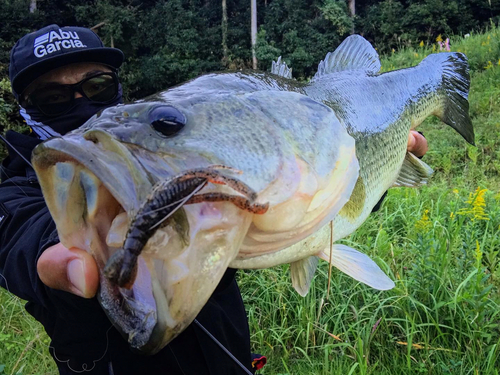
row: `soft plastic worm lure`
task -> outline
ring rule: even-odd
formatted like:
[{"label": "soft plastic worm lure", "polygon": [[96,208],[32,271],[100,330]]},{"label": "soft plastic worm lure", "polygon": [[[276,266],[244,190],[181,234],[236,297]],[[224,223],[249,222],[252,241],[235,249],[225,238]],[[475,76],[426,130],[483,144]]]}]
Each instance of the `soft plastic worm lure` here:
[{"label": "soft plastic worm lure", "polygon": [[[191,204],[203,202],[216,202],[227,201],[232,203],[241,209],[258,214],[264,214],[269,207],[268,203],[264,204],[254,203],[257,195],[250,187],[238,180],[221,174],[220,169],[232,169],[224,166],[213,166],[207,168],[190,170],[167,181],[163,181],[156,184],[152,191],[132,221],[124,242],[123,249],[117,250],[108,261],[104,270],[105,276],[111,281],[122,287],[131,288],[135,280],[137,272],[137,260],[148,240],[153,236],[157,229],[168,223],[167,219],[178,209],[185,204]],[[196,195],[208,182],[226,185],[243,195],[233,195],[222,193],[209,193]]]}]

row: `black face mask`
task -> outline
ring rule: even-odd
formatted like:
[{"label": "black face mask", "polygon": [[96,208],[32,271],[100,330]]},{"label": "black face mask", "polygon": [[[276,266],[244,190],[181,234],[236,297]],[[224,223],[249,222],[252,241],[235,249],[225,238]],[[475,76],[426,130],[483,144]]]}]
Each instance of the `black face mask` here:
[{"label": "black face mask", "polygon": [[34,132],[43,138],[55,135],[50,130],[46,131],[46,127],[49,127],[60,135],[64,135],[70,131],[78,128],[99,111],[118,104],[122,103],[122,87],[120,83],[117,98],[112,102],[104,104],[93,102],[83,97],[75,99],[73,108],[68,112],[59,116],[51,117],[43,114],[36,108],[29,108],[23,109],[28,116],[26,116],[21,109],[21,114],[25,119],[28,125],[32,127]]}]

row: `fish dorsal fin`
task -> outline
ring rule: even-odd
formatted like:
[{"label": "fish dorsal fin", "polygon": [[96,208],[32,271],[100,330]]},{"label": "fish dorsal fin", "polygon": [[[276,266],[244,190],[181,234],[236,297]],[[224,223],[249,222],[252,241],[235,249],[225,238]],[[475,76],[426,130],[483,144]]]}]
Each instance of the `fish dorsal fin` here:
[{"label": "fish dorsal fin", "polygon": [[388,277],[370,257],[354,249],[342,244],[333,244],[331,251],[329,247],[316,255],[320,258],[328,262],[330,259],[330,251],[332,252],[331,257],[331,263],[332,265],[356,280],[366,284],[371,287],[380,290],[387,290],[392,289],[395,285],[393,281]]},{"label": "fish dorsal fin", "polygon": [[291,79],[292,77],[292,69],[287,66],[286,62],[282,60],[281,56],[280,56],[277,61],[273,61],[272,64],[271,73],[278,75],[285,78]]},{"label": "fish dorsal fin", "polygon": [[351,35],[343,41],[337,49],[333,52],[328,53],[323,61],[320,62],[317,72],[313,78],[315,80],[324,75],[336,72],[352,70],[363,70],[369,75],[374,75],[378,73],[381,67],[380,59],[377,52],[367,40],[358,35]]},{"label": "fish dorsal fin", "polygon": [[398,177],[394,185],[394,186],[398,187],[402,186],[409,187],[418,187],[427,183],[428,178],[432,175],[433,171],[432,168],[425,163],[410,152],[407,152],[402,166]]},{"label": "fish dorsal fin", "polygon": [[315,256],[310,256],[310,257],[294,262],[290,264],[290,272],[292,284],[298,293],[303,297],[307,295],[318,264],[318,258]]}]

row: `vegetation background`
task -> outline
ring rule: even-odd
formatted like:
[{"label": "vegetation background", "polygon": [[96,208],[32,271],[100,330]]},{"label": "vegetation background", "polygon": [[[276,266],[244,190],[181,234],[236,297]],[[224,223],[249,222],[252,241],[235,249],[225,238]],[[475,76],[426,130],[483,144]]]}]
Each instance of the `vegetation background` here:
[{"label": "vegetation background", "polygon": [[[7,81],[10,50],[17,40],[25,34],[52,23],[62,26],[75,25],[93,28],[108,46],[118,47],[125,52],[126,62],[121,70],[121,77],[127,98],[131,100],[141,98],[209,71],[251,68],[250,21],[250,0],[91,0],[0,0],[0,132],[21,122]],[[452,35],[463,35],[488,26],[492,22],[497,25],[500,15],[500,0],[359,0],[355,1],[356,17],[350,17],[346,0],[257,0],[258,32],[256,52],[260,69],[268,70],[272,61],[281,55],[293,70],[294,78],[306,79],[314,74],[319,61],[353,31],[366,37],[383,54],[406,47],[417,47],[422,40],[426,46],[432,44],[439,35],[444,39]],[[226,53],[223,45],[222,2],[226,2],[228,19]]]},{"label": "vegetation background", "polygon": [[[499,1],[465,0],[383,0],[357,0],[355,19],[349,17],[346,2],[339,0],[258,0],[258,56],[260,69],[268,70],[272,60],[281,55],[293,69],[294,78],[306,79],[314,74],[318,62],[354,29],[369,39],[382,55],[382,72],[417,65],[427,54],[445,51],[444,41],[449,38],[451,51],[463,52],[468,56],[471,69],[470,111],[476,131],[476,147],[469,146],[450,128],[432,119],[421,127],[430,143],[430,150],[423,160],[436,170],[428,186],[420,189],[391,189],[381,211],[373,214],[361,228],[344,242],[370,255],[396,282],[396,288],[386,292],[377,292],[335,271],[332,276],[332,288],[327,295],[327,265],[323,263],[308,296],[301,299],[291,287],[286,266],[266,270],[240,272],[240,283],[248,312],[254,351],[267,355],[270,361],[261,374],[498,374],[500,366],[500,44],[500,31],[497,27],[500,5]],[[228,1],[228,52],[224,55],[222,44],[222,3],[208,0],[130,1],[94,0],[38,1],[35,12],[29,12],[30,1],[0,0],[0,127],[22,129],[7,77],[9,52],[18,37],[48,24],[94,26],[105,43],[123,49],[127,57],[121,75],[129,99],[139,98],[209,71],[251,67],[249,1]],[[48,351],[50,341],[41,327],[24,310],[22,301],[1,289],[0,294],[0,374],[54,374],[56,370]]]}]

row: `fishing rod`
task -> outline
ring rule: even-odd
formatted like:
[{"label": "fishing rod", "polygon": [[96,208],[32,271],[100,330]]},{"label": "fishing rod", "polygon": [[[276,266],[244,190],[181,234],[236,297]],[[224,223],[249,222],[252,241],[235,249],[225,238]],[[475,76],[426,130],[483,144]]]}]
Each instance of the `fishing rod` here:
[{"label": "fishing rod", "polygon": [[253,375],[232,353],[226,348],[225,348],[223,344],[214,337],[197,319],[194,319],[194,323],[203,330],[203,332],[207,334],[207,336],[213,340],[234,362],[239,365],[242,370],[248,375]]},{"label": "fishing rod", "polygon": [[32,169],[33,167],[33,165],[22,155],[20,151],[15,148],[9,141],[7,141],[5,137],[0,134],[0,139],[1,139],[17,153]]}]

